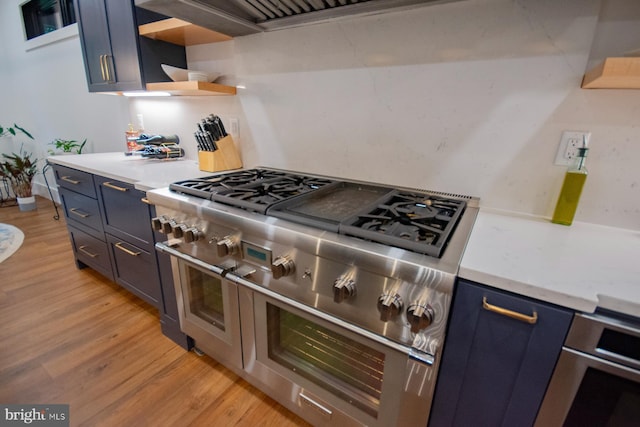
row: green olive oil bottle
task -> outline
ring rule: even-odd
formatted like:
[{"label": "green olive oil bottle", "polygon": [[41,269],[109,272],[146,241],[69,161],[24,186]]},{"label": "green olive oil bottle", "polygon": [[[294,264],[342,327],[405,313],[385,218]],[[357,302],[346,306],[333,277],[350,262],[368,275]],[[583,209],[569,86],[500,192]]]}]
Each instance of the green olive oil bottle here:
[{"label": "green olive oil bottle", "polygon": [[565,225],[571,225],[573,221],[582,190],[588,174],[585,164],[588,148],[584,147],[578,149],[578,153],[575,159],[575,163],[567,170],[559,197],[555,209],[552,219],[553,223]]}]

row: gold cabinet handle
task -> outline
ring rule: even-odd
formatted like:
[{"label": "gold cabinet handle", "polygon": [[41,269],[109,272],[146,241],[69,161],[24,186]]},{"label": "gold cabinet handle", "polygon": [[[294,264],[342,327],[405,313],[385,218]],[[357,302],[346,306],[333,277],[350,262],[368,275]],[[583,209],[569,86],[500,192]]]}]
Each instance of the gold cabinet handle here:
[{"label": "gold cabinet handle", "polygon": [[504,308],[489,304],[486,297],[483,297],[483,309],[499,314],[521,321],[531,324],[537,323],[538,315],[535,310],[531,316],[523,314],[510,310]]},{"label": "gold cabinet handle", "polygon": [[118,191],[125,192],[129,190],[128,188],[120,187],[115,185],[110,182],[104,182],[103,185],[107,187]]},{"label": "gold cabinet handle", "polygon": [[76,208],[70,208],[69,211],[74,214],[80,217],[85,218],[89,217],[91,215],[81,211],[80,209]]},{"label": "gold cabinet handle", "polygon": [[115,244],[116,247],[122,251],[132,256],[137,256],[141,254],[141,252],[135,252],[128,249],[123,246],[122,247],[122,242],[119,242]]},{"label": "gold cabinet handle", "polygon": [[85,245],[78,247],[78,250],[82,252],[92,258],[97,258],[98,256],[98,254],[94,254],[86,250],[87,246]]},{"label": "gold cabinet handle", "polygon": [[80,181],[72,179],[71,178],[70,176],[62,176],[61,179],[72,184],[76,185],[80,184]]},{"label": "gold cabinet handle", "polygon": [[144,197],[140,199],[142,200],[141,201],[146,204],[150,205],[151,204],[148,198]]},{"label": "gold cabinet handle", "polygon": [[111,72],[110,67],[110,63],[109,59],[111,56],[112,55],[105,54],[104,56],[105,70],[106,76],[106,80],[108,83],[112,83]]},{"label": "gold cabinet handle", "polygon": [[100,63],[101,74],[104,81],[107,81],[105,69],[105,61],[106,55],[100,55],[99,59]]}]

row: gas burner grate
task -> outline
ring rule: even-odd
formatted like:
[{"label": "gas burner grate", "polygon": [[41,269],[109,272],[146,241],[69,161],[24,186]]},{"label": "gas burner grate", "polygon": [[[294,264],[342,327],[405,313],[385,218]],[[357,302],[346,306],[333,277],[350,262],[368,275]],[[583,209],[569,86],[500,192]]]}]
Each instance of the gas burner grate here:
[{"label": "gas burner grate", "polygon": [[195,196],[200,198],[209,199],[214,194],[230,190],[234,188],[286,176],[286,173],[282,172],[262,169],[251,169],[241,171],[222,174],[201,178],[192,179],[170,184],[170,189],[177,192]]},{"label": "gas burner grate", "polygon": [[211,199],[223,203],[263,213],[272,205],[281,201],[291,199],[318,189],[333,182],[333,181],[326,179],[289,174],[280,174],[279,176],[271,177],[264,176],[264,179],[256,179],[251,183],[244,185],[233,186],[216,192],[211,194]]},{"label": "gas burner grate", "polygon": [[346,222],[340,229],[341,233],[359,237],[378,242],[434,256],[440,256],[465,206],[465,201],[445,199],[426,194],[408,193],[394,193],[387,200],[377,204],[369,213],[360,214]]},{"label": "gas burner grate", "polygon": [[234,187],[252,184],[258,182],[286,176],[286,173],[282,172],[262,169],[252,169],[228,174],[223,176],[223,183],[230,187]]}]

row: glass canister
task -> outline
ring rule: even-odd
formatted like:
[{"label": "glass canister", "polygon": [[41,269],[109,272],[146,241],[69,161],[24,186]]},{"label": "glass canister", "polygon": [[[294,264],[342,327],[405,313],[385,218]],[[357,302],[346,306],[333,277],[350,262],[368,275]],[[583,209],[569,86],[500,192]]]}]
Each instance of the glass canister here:
[{"label": "glass canister", "polygon": [[133,125],[129,123],[129,128],[130,129],[125,132],[126,140],[127,152],[131,152],[139,150],[138,149],[138,145],[137,141],[140,135],[139,131],[133,129]]}]

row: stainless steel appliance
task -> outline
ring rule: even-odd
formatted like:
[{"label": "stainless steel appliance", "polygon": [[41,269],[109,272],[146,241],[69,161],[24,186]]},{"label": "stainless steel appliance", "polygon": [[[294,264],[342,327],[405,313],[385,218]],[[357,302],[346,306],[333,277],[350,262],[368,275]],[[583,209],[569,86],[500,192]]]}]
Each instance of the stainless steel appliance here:
[{"label": "stainless steel appliance", "polygon": [[454,281],[462,253],[477,213],[477,199],[466,197],[266,168],[257,168],[175,183],[169,187],[147,193],[158,214],[151,225],[169,236],[167,242],[156,244],[157,249],[171,255],[183,331],[194,338],[196,346],[214,357],[296,413],[316,425],[369,425],[373,426],[426,425],[438,369]]},{"label": "stainless steel appliance", "polygon": [[616,427],[637,426],[640,422],[640,319],[621,316],[613,313],[598,312],[592,315],[576,314],[536,421],[536,426],[565,426]]},{"label": "stainless steel appliance", "polygon": [[374,14],[434,3],[440,3],[451,0],[289,0],[278,1],[236,0],[135,0],[135,5],[158,13],[177,18],[235,37],[265,31],[275,30],[331,20],[349,16]]}]

